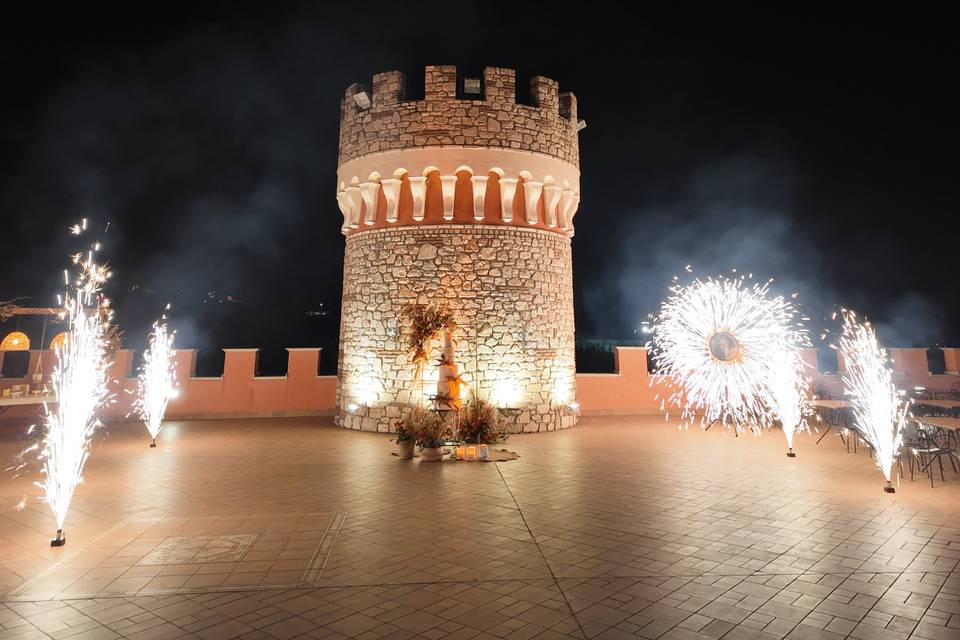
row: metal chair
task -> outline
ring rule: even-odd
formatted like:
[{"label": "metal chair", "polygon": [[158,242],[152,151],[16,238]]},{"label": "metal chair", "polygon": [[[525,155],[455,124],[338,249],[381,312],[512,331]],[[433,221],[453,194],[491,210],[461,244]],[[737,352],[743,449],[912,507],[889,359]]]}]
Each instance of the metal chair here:
[{"label": "metal chair", "polygon": [[914,478],[915,469],[928,476],[932,487],[934,487],[934,463],[938,464],[942,482],[945,482],[945,471],[942,459],[945,455],[949,459],[951,466],[955,473],[960,473],[956,450],[949,445],[949,441],[941,429],[925,425],[919,422],[912,422],[907,427],[898,460],[898,465],[902,477],[903,473],[901,456],[906,454],[911,482]]}]

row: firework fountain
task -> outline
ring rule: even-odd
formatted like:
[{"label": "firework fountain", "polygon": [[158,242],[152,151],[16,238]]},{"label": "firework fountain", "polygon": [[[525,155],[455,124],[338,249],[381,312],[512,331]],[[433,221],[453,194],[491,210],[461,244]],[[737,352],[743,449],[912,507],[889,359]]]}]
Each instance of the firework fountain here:
[{"label": "firework fountain", "polygon": [[790,446],[793,433],[803,421],[796,416],[802,415],[801,400],[805,389],[801,367],[796,366],[803,332],[797,325],[795,305],[781,296],[772,296],[769,291],[770,280],[764,284],[748,283],[751,277],[736,276],[695,280],[685,287],[675,281],[654,322],[655,360],[659,372],[670,379],[672,388],[670,395],[661,399],[661,406],[680,406],[683,426],[689,426],[700,413],[700,426],[706,429],[716,423],[732,426],[738,434],[748,426],[756,433],[771,426],[778,417],[789,425],[784,427]]},{"label": "firework fountain", "polygon": [[793,448],[793,441],[796,431],[808,430],[807,419],[810,413],[809,403],[810,391],[809,378],[805,371],[805,366],[800,353],[800,347],[805,344],[805,336],[800,329],[789,333],[783,349],[779,353],[770,383],[774,406],[788,445],[787,457],[796,457]]},{"label": "firework fountain", "polygon": [[[38,457],[42,465],[43,481],[36,483],[44,492],[43,501],[49,505],[56,519],[57,534],[50,546],[65,545],[64,524],[75,490],[82,480],[82,472],[88,457],[92,435],[101,424],[98,417],[100,410],[111,398],[107,385],[110,362],[108,355],[109,327],[112,316],[108,300],[101,294],[101,287],[111,275],[107,267],[96,262],[95,256],[100,244],[94,244],[87,253],[73,256],[76,273],[64,272],[66,291],[58,299],[63,308],[62,314],[67,323],[68,338],[55,348],[56,364],[51,378],[56,402],[46,406]],[[71,229],[78,236],[87,229],[86,220]]]},{"label": "firework fountain", "polygon": [[173,345],[175,332],[168,332],[167,326],[161,321],[153,324],[138,382],[138,393],[135,403],[135,408],[145,423],[151,437],[150,447],[156,447],[156,440],[162,426],[164,416],[169,400],[177,395],[173,355]]},{"label": "firework fountain", "polygon": [[853,404],[854,425],[860,435],[871,445],[876,463],[887,481],[884,490],[889,493],[896,492],[891,482],[892,469],[901,444],[902,431],[907,419],[909,401],[898,392],[893,382],[892,371],[886,350],[879,344],[874,330],[869,322],[860,323],[853,312],[844,309],[842,313],[843,326],[838,348],[844,360],[845,370],[843,377],[845,392]]}]

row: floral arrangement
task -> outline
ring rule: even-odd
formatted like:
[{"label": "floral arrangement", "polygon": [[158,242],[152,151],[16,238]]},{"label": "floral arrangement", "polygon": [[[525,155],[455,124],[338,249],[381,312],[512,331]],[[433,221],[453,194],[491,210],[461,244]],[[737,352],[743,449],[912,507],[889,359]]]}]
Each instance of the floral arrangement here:
[{"label": "floral arrangement", "polygon": [[494,405],[484,400],[477,398],[474,394],[459,412],[459,436],[466,444],[490,444],[507,439],[507,435],[500,425],[500,413]]},{"label": "floral arrangement", "polygon": [[419,304],[409,304],[403,307],[401,313],[409,324],[409,331],[407,337],[407,345],[411,355],[411,360],[415,368],[415,382],[421,378],[423,366],[429,359],[428,352],[430,341],[438,337],[441,331],[456,329],[456,324],[453,312],[444,304],[431,303],[427,305]]},{"label": "floral arrangement", "polygon": [[410,427],[406,421],[402,420],[399,420],[394,423],[394,441],[398,445],[405,442],[415,441],[416,437],[415,431]]},{"label": "floral arrangement", "polygon": [[435,448],[440,446],[452,436],[451,431],[443,417],[437,412],[429,410],[421,406],[415,406],[405,414],[404,421],[407,428],[414,435],[416,444],[422,448]]}]

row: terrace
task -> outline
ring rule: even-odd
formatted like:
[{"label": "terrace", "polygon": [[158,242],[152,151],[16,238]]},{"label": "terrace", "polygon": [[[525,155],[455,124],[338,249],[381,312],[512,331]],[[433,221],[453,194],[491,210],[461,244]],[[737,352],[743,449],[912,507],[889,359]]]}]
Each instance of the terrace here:
[{"label": "terrace", "polygon": [[[48,508],[32,499],[22,511],[11,508],[25,495],[35,495],[36,472],[0,484],[0,610],[0,638],[527,638],[729,638],[922,638],[937,640],[960,637],[960,480],[951,472],[932,489],[924,477],[903,480],[894,495],[882,493],[883,479],[863,447],[854,455],[833,434],[816,446],[816,435],[798,434],[795,459],[785,458],[783,437],[775,432],[737,438],[725,430],[679,430],[659,417],[586,417],[574,430],[514,436],[504,445],[521,458],[501,463],[399,461],[387,435],[335,429],[326,417],[169,422],[154,450],[141,424],[114,424],[99,436],[67,520],[67,546],[49,548],[54,523]],[[22,448],[18,430],[5,425],[0,456],[11,461]]]}]

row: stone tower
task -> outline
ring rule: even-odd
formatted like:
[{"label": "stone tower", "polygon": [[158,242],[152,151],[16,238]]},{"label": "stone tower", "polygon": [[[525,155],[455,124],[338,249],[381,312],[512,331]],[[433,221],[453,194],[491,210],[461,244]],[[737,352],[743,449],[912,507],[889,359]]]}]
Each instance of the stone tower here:
[{"label": "stone tower", "polygon": [[577,103],[572,93],[560,93],[556,81],[540,76],[531,79],[529,105],[517,103],[514,70],[487,67],[481,79],[458,78],[455,66],[433,66],[426,69],[424,99],[406,101],[404,74],[394,71],[374,75],[371,93],[359,84],[350,85],[342,102],[337,193],[346,238],[338,370],[338,423],[347,428],[388,431],[405,405],[421,402],[436,390],[440,344],[434,343],[422,383],[415,384],[401,310],[408,303],[444,302],[457,314],[456,361],[467,388],[505,408],[509,431],[542,431],[572,426],[577,420],[571,254],[574,215],[580,202]]}]

